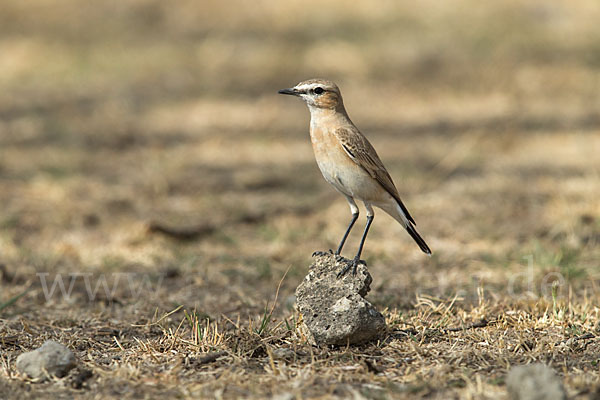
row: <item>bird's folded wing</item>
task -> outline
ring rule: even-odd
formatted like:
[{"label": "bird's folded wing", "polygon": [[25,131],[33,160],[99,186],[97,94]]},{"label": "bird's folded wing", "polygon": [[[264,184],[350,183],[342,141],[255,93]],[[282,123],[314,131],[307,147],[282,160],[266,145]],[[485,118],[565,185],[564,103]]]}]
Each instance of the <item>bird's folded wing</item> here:
[{"label": "bird's folded wing", "polygon": [[361,167],[373,178],[396,200],[409,221],[416,225],[414,220],[402,202],[391,177],[371,144],[360,132],[355,126],[346,126],[335,129],[334,134],[349,157]]}]

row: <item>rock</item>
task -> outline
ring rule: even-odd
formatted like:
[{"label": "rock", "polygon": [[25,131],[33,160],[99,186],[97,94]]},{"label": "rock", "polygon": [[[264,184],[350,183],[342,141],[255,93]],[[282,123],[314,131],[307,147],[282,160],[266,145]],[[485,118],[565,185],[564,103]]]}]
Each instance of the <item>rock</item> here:
[{"label": "rock", "polygon": [[560,379],[551,368],[541,363],[534,364],[515,366],[511,368],[507,375],[506,382],[509,397],[514,400],[565,400],[567,397],[563,386]]},{"label": "rock", "polygon": [[285,392],[274,395],[272,398],[272,400],[292,400],[296,399],[296,397],[293,393],[289,392]]},{"label": "rock", "polygon": [[16,363],[16,367],[18,371],[27,375],[35,379],[48,377],[48,375],[52,376],[63,377],[75,366],[76,362],[75,356],[68,348],[57,342],[48,340],[39,348],[33,351],[21,354],[17,359]]},{"label": "rock", "polygon": [[369,291],[372,278],[365,265],[358,265],[356,276],[351,270],[341,278],[337,277],[338,272],[352,262],[350,260],[328,253],[320,253],[315,255],[315,262],[310,266],[308,274],[296,290],[297,307],[302,316],[302,324],[301,329],[312,344],[321,345],[337,345],[358,344],[375,339],[386,330],[385,318],[364,298]]},{"label": "rock", "polygon": [[286,348],[282,347],[280,348],[276,348],[272,349],[272,355],[274,359],[292,359],[296,354],[293,350]]}]

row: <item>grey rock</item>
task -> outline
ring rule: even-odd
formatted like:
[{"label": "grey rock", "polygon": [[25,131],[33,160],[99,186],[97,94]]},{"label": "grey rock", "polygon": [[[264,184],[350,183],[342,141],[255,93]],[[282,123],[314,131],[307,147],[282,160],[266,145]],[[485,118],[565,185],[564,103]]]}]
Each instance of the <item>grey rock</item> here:
[{"label": "grey rock", "polygon": [[506,382],[509,397],[514,400],[565,400],[567,397],[563,386],[561,380],[550,367],[540,363],[535,364],[515,366],[511,368],[507,375]]},{"label": "grey rock", "polygon": [[292,400],[296,399],[296,396],[292,393],[288,392],[285,392],[274,395],[272,398],[272,400]]},{"label": "grey rock", "polygon": [[327,253],[315,254],[314,263],[310,266],[308,274],[296,290],[297,307],[302,316],[302,324],[301,329],[312,344],[321,345],[342,345],[363,343],[378,338],[386,329],[385,318],[364,298],[369,291],[372,278],[365,265],[359,265],[355,275],[350,271],[341,278],[337,277],[338,272],[352,262],[347,259]]},{"label": "grey rock", "polygon": [[274,359],[290,359],[294,357],[296,353],[292,350],[287,348],[281,347],[283,348],[276,348],[272,349],[272,354]]},{"label": "grey rock", "polygon": [[16,362],[16,367],[18,371],[25,374],[34,379],[46,378],[50,375],[51,376],[63,377],[75,366],[76,362],[74,354],[66,347],[56,341],[48,340],[39,349],[19,355]]}]

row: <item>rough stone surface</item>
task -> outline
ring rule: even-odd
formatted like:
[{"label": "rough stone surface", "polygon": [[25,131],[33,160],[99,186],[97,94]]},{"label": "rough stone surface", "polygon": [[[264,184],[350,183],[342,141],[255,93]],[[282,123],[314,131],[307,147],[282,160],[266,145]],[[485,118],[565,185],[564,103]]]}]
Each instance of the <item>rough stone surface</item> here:
[{"label": "rough stone surface", "polygon": [[567,397],[563,386],[560,379],[551,368],[543,364],[535,364],[516,366],[511,368],[507,375],[506,382],[509,397],[514,400],[565,400]]},{"label": "rough stone surface", "polygon": [[21,354],[17,359],[16,363],[16,367],[18,371],[25,374],[34,379],[45,378],[52,376],[63,377],[75,366],[76,362],[75,356],[68,348],[57,342],[50,340],[44,343],[41,347],[33,351]]},{"label": "rough stone surface", "polygon": [[327,253],[314,255],[314,262],[310,267],[308,274],[296,290],[297,306],[299,311],[302,315],[303,326],[301,328],[311,343],[318,345],[342,345],[363,343],[375,339],[386,330],[385,318],[364,298],[369,291],[372,278],[365,265],[358,265],[356,276],[351,270],[340,279],[336,276],[351,261],[344,258]]}]

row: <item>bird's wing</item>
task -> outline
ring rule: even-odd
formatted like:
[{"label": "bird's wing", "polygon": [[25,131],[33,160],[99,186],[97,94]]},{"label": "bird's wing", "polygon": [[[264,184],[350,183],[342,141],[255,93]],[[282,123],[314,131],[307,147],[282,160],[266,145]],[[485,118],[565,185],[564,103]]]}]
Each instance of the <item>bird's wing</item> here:
[{"label": "bird's wing", "polygon": [[396,200],[409,221],[416,225],[416,223],[402,202],[391,177],[371,144],[360,132],[356,127],[350,125],[338,128],[334,132],[334,134],[349,157],[369,174],[373,178]]}]

